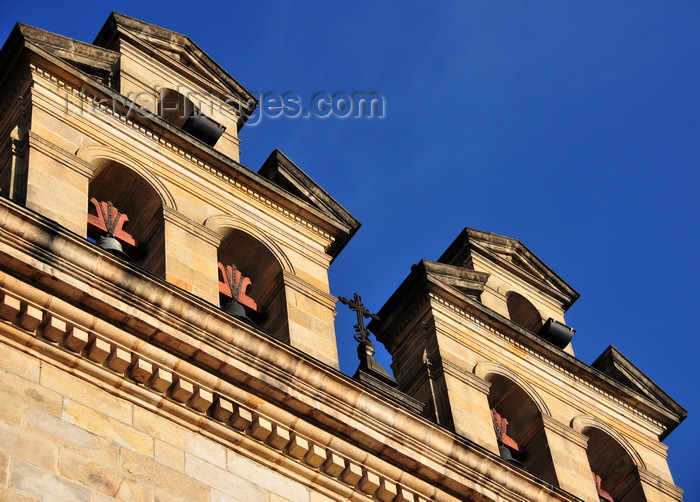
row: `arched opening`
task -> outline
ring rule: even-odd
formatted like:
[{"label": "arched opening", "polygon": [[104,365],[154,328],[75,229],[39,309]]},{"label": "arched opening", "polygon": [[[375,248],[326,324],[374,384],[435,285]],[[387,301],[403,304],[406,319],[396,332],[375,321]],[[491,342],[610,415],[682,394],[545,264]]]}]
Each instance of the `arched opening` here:
[{"label": "arched opening", "polygon": [[509,317],[512,321],[528,330],[536,333],[542,324],[542,319],[539,312],[530,301],[518,293],[511,291],[506,294],[507,306]]},{"label": "arched opening", "polygon": [[583,433],[588,437],[587,454],[593,477],[596,482],[601,502],[628,502],[646,500],[639,478],[638,470],[633,460],[625,449],[613,438],[605,432],[594,427],[590,427]]},{"label": "arched opening", "polygon": [[134,171],[119,163],[108,159],[100,159],[93,162],[97,167],[89,184],[88,237],[97,240],[106,233],[112,233],[112,229],[105,230],[104,226],[94,225],[95,221],[101,220],[103,225],[109,218],[109,214],[119,217],[118,229],[123,232],[114,236],[120,241],[120,246],[131,261],[152,273],[161,277],[165,277],[165,246],[162,202],[158,194],[151,185]]},{"label": "arched opening", "polygon": [[[278,339],[289,342],[286,301],[284,290],[282,268],[274,255],[263,243],[241,230],[231,229],[221,242],[218,252],[220,295],[221,304],[225,305],[235,297],[245,310],[245,315],[254,322],[256,326]],[[227,281],[224,273],[233,279],[233,288],[221,285]]]},{"label": "arched opening", "polygon": [[501,456],[505,459],[511,457],[522,465],[524,469],[554,484],[558,483],[544,430],[540,411],[535,403],[525,391],[508,378],[498,374],[493,374],[486,379],[491,383],[488,399],[494,421],[494,427],[498,439]]}]

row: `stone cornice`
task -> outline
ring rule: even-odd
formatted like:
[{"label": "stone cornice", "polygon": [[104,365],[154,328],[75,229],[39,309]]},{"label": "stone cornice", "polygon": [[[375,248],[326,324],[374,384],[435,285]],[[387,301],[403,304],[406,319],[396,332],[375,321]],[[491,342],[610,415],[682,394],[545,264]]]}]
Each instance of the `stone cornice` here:
[{"label": "stone cornice", "polygon": [[298,292],[331,310],[334,310],[337,301],[336,297],[313,286],[292,273],[283,270],[284,285]]},{"label": "stone cornice", "polygon": [[491,383],[470,372],[465,370],[455,363],[451,361],[444,356],[441,357],[442,368],[446,374],[456,378],[463,383],[484,394],[484,395],[488,395],[489,390]]},{"label": "stone cornice", "polygon": [[0,137],[13,140],[26,139],[18,137],[27,129],[29,120],[28,115],[32,81],[31,76],[28,72],[26,76],[21,75],[17,75],[14,87],[5,93],[6,99],[0,105]]},{"label": "stone cornice", "polygon": [[[10,271],[0,282],[7,307],[2,307],[5,331],[15,343],[30,348],[39,343],[43,356],[66,370],[78,368],[103,387],[128,395],[142,406],[198,428],[225,444],[303,474],[307,482],[318,479],[335,487],[346,486],[345,493],[358,488],[363,494],[378,493],[377,480],[371,474],[388,476],[382,483],[431,500],[442,490],[444,500],[474,496],[479,484],[489,493],[499,493],[511,500],[571,500],[571,496],[502,461],[490,452],[386,401],[356,382],[291,347],[251,329],[204,302],[116,259],[45,219],[10,202],[0,200],[0,269]],[[293,436],[306,440],[309,449],[297,458],[289,451]],[[250,412],[250,423],[243,428],[237,418],[245,412]],[[329,459],[329,451],[340,455],[342,462]],[[171,384],[154,394],[169,382],[165,372],[171,372]],[[148,387],[157,380],[162,387]],[[216,416],[227,418],[224,425]]]},{"label": "stone cornice", "polygon": [[684,490],[676,486],[653,474],[644,468],[638,467],[639,476],[642,484],[650,486],[667,496],[672,500],[680,502],[683,500],[683,494]]},{"label": "stone cornice", "polygon": [[584,449],[587,447],[588,437],[570,427],[547,415],[543,414],[541,416],[544,429],[552,432],[564,438],[569,442],[575,444]]},{"label": "stone cornice", "polygon": [[87,178],[91,178],[96,168],[96,166],[89,163],[47,140],[30,130],[27,134],[30,148],[33,148],[41,152],[67,167]]},{"label": "stone cornice", "polygon": [[195,235],[203,241],[215,247],[219,246],[221,239],[220,234],[202,224],[200,224],[188,218],[172,208],[163,205],[163,217],[165,221],[170,222],[182,229]]},{"label": "stone cornice", "polygon": [[[231,389],[225,382],[202,384],[211,377],[182,361],[178,361],[176,372],[161,364],[169,359],[167,354],[150,346],[138,345],[138,350],[131,350],[123,343],[128,341],[128,335],[120,334],[119,340],[95,332],[100,330],[97,326],[91,330],[17,297],[2,292],[0,303],[0,329],[4,335],[0,341],[70,372],[73,376],[102,387],[106,385],[119,396],[210,438],[256,460],[268,463],[269,467],[281,468],[308,480],[312,478],[328,496],[350,497],[354,491],[386,501],[394,500],[398,493],[425,500],[416,490],[362,464],[362,457],[348,444],[339,450],[310,438],[297,430],[309,429],[309,425],[302,426],[297,417],[286,416],[279,410],[271,416],[257,411],[252,404],[256,399],[245,391]],[[0,276],[4,289],[14,289],[22,286]],[[392,471],[391,467],[382,465],[382,472]],[[421,492],[433,493],[421,486]],[[317,471],[324,475],[318,479]]]},{"label": "stone cornice", "polygon": [[[578,293],[524,245],[519,240],[466,227],[437,261],[461,266],[466,260],[473,264],[471,253],[475,251],[501,267],[524,279],[536,287],[561,300],[566,310],[579,297]],[[517,256],[519,263],[515,263],[504,256]]]},{"label": "stone cornice", "polygon": [[179,63],[175,63],[170,59],[164,59],[162,51],[157,45],[164,44],[171,50],[176,50],[196,59],[208,72],[207,85],[214,85],[246,102],[250,101],[257,103],[255,97],[230,75],[224,70],[188,37],[164,28],[121,14],[113,12],[96,38],[95,43],[98,47],[105,47],[113,44],[116,39],[126,38],[131,42],[137,42],[148,47],[148,56],[160,58],[165,64],[177,66],[178,72],[185,72],[195,79],[201,79],[200,75],[196,72]]}]

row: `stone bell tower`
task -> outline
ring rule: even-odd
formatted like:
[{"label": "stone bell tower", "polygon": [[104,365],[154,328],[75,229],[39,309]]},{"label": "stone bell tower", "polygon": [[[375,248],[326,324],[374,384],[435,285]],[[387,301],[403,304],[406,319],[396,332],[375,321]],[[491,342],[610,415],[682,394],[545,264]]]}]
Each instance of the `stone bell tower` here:
[{"label": "stone bell tower", "polygon": [[[279,150],[274,150],[257,173],[239,164],[239,131],[256,105],[255,97],[186,36],[113,12],[92,45],[18,23],[0,55],[3,71],[0,87],[4,97],[0,131],[11,147],[3,151],[0,168],[0,194],[24,208],[48,217],[59,226],[132,263],[131,268],[160,279],[213,305],[226,305],[227,311],[336,368],[339,364],[333,324],[335,300],[329,288],[327,269],[360,223]],[[112,286],[121,275],[104,280]]]},{"label": "stone bell tower", "polygon": [[463,231],[437,261],[421,260],[378,313],[380,320],[369,325],[393,356],[392,367],[400,390],[423,403],[425,415],[500,456],[509,463],[587,501],[681,500],[681,491],[673,485],[661,441],[685,416],[686,412],[614,348],[609,348],[591,367],[575,358],[571,342],[574,330],[565,325],[564,313],[580,295],[518,240],[468,228]]}]

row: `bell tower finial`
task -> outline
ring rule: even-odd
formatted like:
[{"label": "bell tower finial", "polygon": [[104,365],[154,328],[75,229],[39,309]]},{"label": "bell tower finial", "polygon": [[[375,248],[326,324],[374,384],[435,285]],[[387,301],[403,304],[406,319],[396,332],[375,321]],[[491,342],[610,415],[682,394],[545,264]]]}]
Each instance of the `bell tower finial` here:
[{"label": "bell tower finial", "polygon": [[354,325],[355,331],[354,337],[356,341],[360,342],[361,344],[366,343],[373,344],[369,338],[369,331],[366,327],[364,321],[365,318],[372,319],[379,321],[379,318],[374,314],[370,313],[368,309],[363,305],[361,297],[356,293],[354,293],[353,299],[349,300],[344,297],[337,298],[344,304],[348,305],[350,309],[356,312],[357,318],[357,324]]},{"label": "bell tower finial", "polygon": [[354,336],[355,340],[359,342],[357,351],[360,364],[354,377],[361,380],[363,372],[393,387],[397,385],[395,379],[374,359],[375,348],[373,343],[369,337],[370,332],[365,325],[365,319],[372,319],[376,321],[380,320],[378,316],[370,312],[363,304],[361,296],[354,292],[353,300],[349,300],[344,297],[337,298],[357,314],[357,322],[354,326],[355,331]]}]

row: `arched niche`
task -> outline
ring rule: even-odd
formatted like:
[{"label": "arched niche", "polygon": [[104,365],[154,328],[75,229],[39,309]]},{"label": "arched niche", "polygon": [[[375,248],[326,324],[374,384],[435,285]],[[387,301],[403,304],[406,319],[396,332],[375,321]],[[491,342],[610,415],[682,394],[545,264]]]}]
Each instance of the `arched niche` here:
[{"label": "arched niche", "polygon": [[[244,305],[247,316],[261,329],[278,339],[289,342],[286,301],[282,266],[274,254],[265,243],[239,228],[228,228],[221,232],[224,236],[221,241],[217,255],[218,262],[225,267],[233,267],[241,274],[241,278],[248,278],[250,282],[245,288],[245,295],[254,301],[257,305],[257,310],[248,305]],[[231,298],[222,293],[220,297],[221,304],[225,305]],[[219,280],[223,282],[222,271],[220,267],[219,272]]]},{"label": "arched niche", "polygon": [[641,484],[638,467],[643,467],[641,459],[625,439],[610,427],[594,419],[588,420],[579,419],[574,422],[573,427],[588,437],[587,448],[587,456],[594,479],[599,478],[598,483],[602,492],[601,501],[607,501],[611,499],[617,502],[629,502],[645,500],[643,488]]},{"label": "arched niche", "polygon": [[[488,402],[494,417],[494,428],[496,432],[502,457],[509,455],[521,463],[524,469],[553,484],[557,484],[557,480],[543,425],[542,416],[543,411],[537,405],[527,392],[512,379],[500,373],[490,373],[484,376],[490,384],[488,398]],[[500,437],[499,428],[505,429],[505,437]],[[510,451],[504,452],[504,446]],[[517,444],[517,449],[512,445]]]},{"label": "arched niche", "polygon": [[[122,241],[122,247],[131,260],[143,268],[160,277],[165,277],[165,244],[163,210],[163,201],[158,192],[138,171],[112,158],[100,157],[91,161],[96,168],[89,182],[88,195],[88,215],[98,215],[99,209],[93,202],[110,203],[119,213],[128,216],[128,221],[122,226],[123,230],[135,240],[135,246]],[[101,231],[88,224],[88,236],[97,240]]]},{"label": "arched niche", "polygon": [[506,300],[509,317],[512,321],[526,329],[536,333],[542,324],[542,318],[539,312],[533,304],[522,295],[513,291],[509,291],[506,295]]}]

